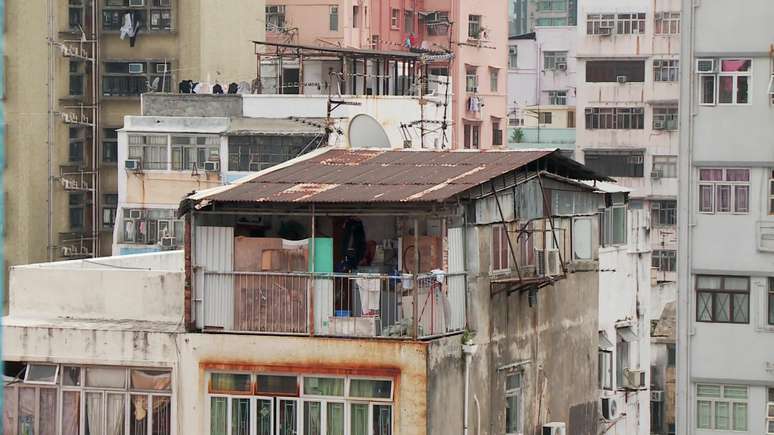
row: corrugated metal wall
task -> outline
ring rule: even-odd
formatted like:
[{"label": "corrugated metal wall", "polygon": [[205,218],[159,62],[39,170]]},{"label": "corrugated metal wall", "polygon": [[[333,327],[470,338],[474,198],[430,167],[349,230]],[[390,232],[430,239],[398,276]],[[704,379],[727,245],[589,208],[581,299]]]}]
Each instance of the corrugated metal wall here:
[{"label": "corrugated metal wall", "polygon": [[453,275],[456,273],[461,273],[465,272],[464,254],[464,228],[448,228],[448,271],[450,275],[448,278],[448,294],[449,304],[451,308],[450,319],[446,326],[448,331],[462,330],[465,326],[466,286],[466,275]]},{"label": "corrugated metal wall", "polygon": [[219,227],[197,226],[194,239],[195,249],[194,265],[196,272],[196,298],[201,301],[197,307],[196,317],[197,327],[202,328],[211,327],[229,329],[233,329],[234,296],[233,276],[228,274],[208,274],[208,272],[233,272],[234,235],[232,227]]}]

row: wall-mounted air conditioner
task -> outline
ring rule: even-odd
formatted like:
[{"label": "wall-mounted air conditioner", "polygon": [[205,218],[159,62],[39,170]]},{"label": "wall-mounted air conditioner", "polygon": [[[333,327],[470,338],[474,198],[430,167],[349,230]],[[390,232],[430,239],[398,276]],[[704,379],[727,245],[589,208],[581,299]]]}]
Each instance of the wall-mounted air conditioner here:
[{"label": "wall-mounted air conditioner", "polygon": [[663,120],[654,120],[654,122],[653,126],[654,130],[665,130],[667,126],[665,121]]},{"label": "wall-mounted air conditioner", "polygon": [[557,63],[557,69],[561,71],[566,71],[567,69],[567,64],[565,63]]},{"label": "wall-mounted air conditioner", "polygon": [[547,423],[542,426],[542,435],[566,435],[566,424],[563,422],[550,422],[552,423]]},{"label": "wall-mounted air conditioner", "polygon": [[137,171],[141,169],[141,160],[139,159],[128,159],[126,160],[125,161],[125,169],[128,170],[133,171]]},{"label": "wall-mounted air conditioner", "polygon": [[132,7],[143,7],[145,4],[145,0],[129,0],[129,6]]},{"label": "wall-mounted air conditioner", "polygon": [[696,59],[696,73],[712,73],[716,72],[716,64],[715,59]]},{"label": "wall-mounted air conditioner", "polygon": [[176,238],[174,237],[162,237],[159,243],[162,247],[167,248],[174,248],[176,245]]},{"label": "wall-mounted air conditioner", "polygon": [[144,210],[142,209],[130,209],[129,214],[129,218],[132,219],[140,219],[144,217]]},{"label": "wall-mounted air conditioner", "polygon": [[144,66],[146,66],[142,63],[129,63],[128,68],[129,73],[132,74],[140,74],[144,73]]},{"label": "wall-mounted air conditioner", "polygon": [[640,369],[636,369],[624,368],[623,375],[623,387],[627,389],[637,390],[644,388],[645,384],[645,372]]},{"label": "wall-mounted air conditioner", "polygon": [[664,392],[659,390],[652,390],[650,394],[650,401],[653,402],[663,402],[664,400]]},{"label": "wall-mounted air conditioner", "polygon": [[598,35],[603,36],[611,36],[613,32],[613,27],[611,26],[600,26]]},{"label": "wall-mounted air conditioner", "polygon": [[659,179],[663,177],[663,174],[661,170],[652,170],[651,173],[651,178],[654,179]]},{"label": "wall-mounted air conditioner", "polygon": [[627,83],[628,79],[629,78],[625,75],[618,75],[616,78],[616,79],[619,84],[623,84]]},{"label": "wall-mounted air conditioner", "polygon": [[602,417],[606,420],[613,420],[619,416],[617,401],[614,397],[602,397],[601,400],[601,409]]},{"label": "wall-mounted air conditioner", "polygon": [[205,161],[203,165],[206,172],[218,172],[219,170],[219,163],[221,162],[215,161]]}]

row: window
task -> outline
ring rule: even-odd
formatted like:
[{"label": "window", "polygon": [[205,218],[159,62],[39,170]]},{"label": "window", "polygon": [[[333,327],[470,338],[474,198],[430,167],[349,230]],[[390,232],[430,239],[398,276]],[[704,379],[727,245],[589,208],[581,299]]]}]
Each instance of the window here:
[{"label": "window", "polygon": [[750,294],[749,277],[712,276],[700,275],[696,278],[697,299],[696,304],[697,322],[728,323],[749,323],[749,298]]},{"label": "window", "polygon": [[219,136],[211,135],[213,136],[171,136],[171,142],[172,170],[185,171],[196,169],[200,170],[204,168],[204,162],[211,161],[220,162],[220,140]]},{"label": "window", "polygon": [[80,127],[71,127],[68,129],[69,139],[68,161],[71,163],[80,164],[84,162],[84,152],[85,130]]},{"label": "window", "polygon": [[667,349],[667,366],[668,368],[672,368],[676,367],[676,345],[674,344],[668,344],[666,345]]},{"label": "window", "polygon": [[498,87],[499,69],[495,68],[490,68],[489,70],[490,86],[490,90],[493,94],[494,93],[498,92]]},{"label": "window", "polygon": [[118,137],[117,129],[113,128],[103,129],[102,156],[102,163],[111,163],[113,164],[117,162],[117,149]]},{"label": "window", "polygon": [[131,10],[135,15],[136,19],[143,24],[143,31],[168,32],[173,30],[172,21],[172,1],[168,0],[147,0],[140,6],[129,5],[129,0],[106,0],[102,10],[102,26],[104,31],[119,31],[123,23],[123,17],[127,10]]},{"label": "window", "polygon": [[[129,369],[122,367],[87,367],[29,364],[26,378],[5,386],[5,392],[4,409],[6,421],[18,421],[19,433],[32,434],[49,434],[60,433],[64,435],[91,434],[124,434],[124,429],[129,428],[130,435],[171,435],[171,372],[159,370]],[[101,377],[102,382],[86,384],[96,376]],[[11,403],[19,406],[6,406]]]},{"label": "window", "polygon": [[172,87],[171,64],[162,62],[147,62],[143,60],[135,62],[105,62],[102,73],[103,83],[102,90],[104,96],[137,96],[146,92],[171,92]]},{"label": "window", "polygon": [[664,107],[653,107],[653,130],[668,130],[672,131],[677,130],[679,125],[678,120],[678,106],[668,106]]},{"label": "window", "polygon": [[480,38],[482,29],[481,22],[482,15],[468,15],[468,38],[478,39]]},{"label": "window", "polygon": [[644,129],[644,111],[643,107],[603,108],[590,107],[585,109],[585,115],[586,129]]},{"label": "window", "polygon": [[697,404],[697,429],[703,429],[747,431],[748,409],[747,411],[748,387],[743,386],[702,384],[696,384]]},{"label": "window", "polygon": [[551,124],[552,122],[552,112],[539,112],[538,115],[538,123],[541,124]]},{"label": "window", "polygon": [[329,30],[332,31],[338,31],[338,22],[339,18],[338,11],[338,6],[332,5],[329,10]]},{"label": "window", "polygon": [[492,225],[492,248],[491,271],[496,272],[503,271],[509,269],[510,263],[508,231],[504,225],[500,224],[501,225]]},{"label": "window", "polygon": [[131,244],[153,244],[161,242],[163,238],[175,238],[175,245],[180,247],[183,243],[184,229],[184,222],[176,218],[175,210],[171,209],[131,209],[123,208],[123,242]]},{"label": "window", "polygon": [[464,124],[464,149],[478,149],[480,145],[480,124]]},{"label": "window", "polygon": [[567,11],[567,0],[538,0],[537,7],[537,11]]},{"label": "window", "polygon": [[653,178],[677,178],[677,156],[653,156],[652,175]]},{"label": "window", "polygon": [[573,217],[572,237],[573,259],[578,260],[590,260],[593,258],[592,245],[592,219],[589,217]]},{"label": "window", "polygon": [[71,60],[69,63],[69,96],[84,96],[84,83],[85,67],[84,62]]},{"label": "window", "polygon": [[75,231],[83,229],[85,218],[85,195],[82,193],[69,193],[68,197],[69,213],[69,223],[70,229]]},{"label": "window", "polygon": [[586,82],[591,83],[605,83],[603,82],[618,83],[620,79],[626,82],[644,82],[645,70],[645,62],[637,60],[599,60],[595,61],[586,61]]},{"label": "window", "polygon": [[[567,128],[576,128],[575,112],[574,110],[569,110],[567,116]],[[565,92],[565,96],[566,98],[566,94]]]},{"label": "window", "polygon": [[228,141],[228,170],[244,172],[251,171],[259,171],[289,160],[302,154],[311,151],[324,144],[322,139],[317,136],[229,136]]},{"label": "window", "polygon": [[359,6],[353,6],[352,9],[352,27],[354,28],[358,28],[359,26],[360,19],[359,14],[360,9]]},{"label": "window", "polygon": [[498,146],[503,145],[503,131],[501,128],[501,120],[498,118],[491,118],[492,128],[492,146]]},{"label": "window", "polygon": [[751,59],[719,59],[719,72],[715,71],[716,59],[697,59],[697,71],[699,72],[700,104],[707,105],[721,104],[730,105],[750,104],[749,89],[752,76]]},{"label": "window", "polygon": [[541,27],[552,26],[568,26],[568,19],[564,17],[541,17],[536,20],[535,26]]},{"label": "window", "polygon": [[414,15],[413,11],[409,10],[405,10],[404,13],[404,32],[407,33],[414,33]]},{"label": "window", "polygon": [[617,34],[645,34],[645,25],[646,13],[627,13],[625,14],[617,14],[616,24],[617,22]]},{"label": "window", "polygon": [[466,92],[478,92],[478,80],[477,73],[475,68],[468,68],[466,71]]},{"label": "window", "polygon": [[543,70],[547,71],[566,70],[567,66],[567,51],[543,51]]},{"label": "window", "polygon": [[615,18],[614,14],[587,14],[587,34],[592,35],[610,35],[614,28],[615,22]]},{"label": "window", "polygon": [[[769,325],[774,325],[774,278],[768,278],[768,299],[767,304],[768,310],[767,321]],[[773,401],[770,397],[770,401]]]},{"label": "window", "polygon": [[68,26],[69,30],[74,31],[80,31],[83,29],[84,15],[84,7],[83,0],[69,0],[68,17]]},{"label": "window", "polygon": [[662,272],[676,272],[676,251],[672,250],[654,250],[652,253],[652,267],[657,269]]},{"label": "window", "polygon": [[657,226],[672,226],[676,225],[676,210],[677,200],[657,200],[651,202],[651,217],[652,225]]},{"label": "window", "polygon": [[655,81],[676,82],[679,80],[679,60],[673,59],[656,59],[653,61],[654,79]]},{"label": "window", "polygon": [[102,211],[102,221],[103,229],[112,229],[115,223],[116,214],[118,199],[118,194],[103,194]]},{"label": "window", "polygon": [[506,431],[506,435],[524,434],[524,428],[523,387],[523,374],[519,372],[517,373],[510,373],[506,375],[505,388],[505,399]]},{"label": "window", "polygon": [[704,213],[749,213],[750,172],[748,169],[701,168],[699,172],[699,212]]},{"label": "window", "polygon": [[511,69],[517,69],[518,67],[518,47],[516,46],[510,46],[509,48],[508,67]]},{"label": "window", "polygon": [[612,352],[608,350],[600,350],[598,352],[598,387],[601,389],[613,390],[613,386],[612,371],[613,367],[612,360]]},{"label": "window", "polygon": [[767,418],[766,425],[767,429],[766,431],[767,435],[774,434],[774,388],[770,387],[768,388],[767,401],[766,414]]},{"label": "window", "polygon": [[281,32],[286,27],[285,14],[286,10],[284,5],[265,5],[265,14],[266,32]]},{"label": "window", "polygon": [[[254,432],[260,435],[320,434],[337,435],[389,435],[393,434],[392,395],[392,380],[350,378],[318,375],[307,376],[285,375],[210,373],[208,397],[209,405],[210,435],[247,435]],[[258,431],[250,432],[255,427]]]},{"label": "window", "polygon": [[643,177],[644,155],[644,151],[638,151],[610,150],[608,151],[596,150],[587,150],[585,153],[585,164],[591,169],[597,172],[608,176],[629,177]]},{"label": "window", "polygon": [[600,239],[603,246],[613,246],[626,244],[626,205],[614,205],[605,209],[601,216],[600,232],[601,231]]},{"label": "window", "polygon": [[167,170],[167,147],[168,137],[165,135],[128,135],[128,157],[131,159],[140,159],[142,164],[142,169],[153,170]]},{"label": "window", "polygon": [[396,30],[398,30],[400,25],[400,9],[391,9],[391,29]]},{"label": "window", "polygon": [[618,389],[624,388],[624,369],[630,368],[630,344],[627,336],[623,335],[621,330],[626,328],[618,328],[617,332],[616,351],[616,385]]},{"label": "window", "polygon": [[680,12],[655,12],[655,34],[668,34],[675,35],[680,33]]},{"label": "window", "polygon": [[567,91],[547,91],[548,97],[548,105],[567,105]]},{"label": "window", "polygon": [[768,211],[770,215],[774,215],[774,169],[771,169],[769,173],[769,179],[768,202]]}]

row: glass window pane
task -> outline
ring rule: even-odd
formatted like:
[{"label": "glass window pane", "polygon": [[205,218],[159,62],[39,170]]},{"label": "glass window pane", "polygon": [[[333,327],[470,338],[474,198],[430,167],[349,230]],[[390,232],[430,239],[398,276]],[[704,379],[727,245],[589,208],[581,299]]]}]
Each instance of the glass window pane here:
[{"label": "glass window pane", "polygon": [[726,103],[728,104],[733,103],[733,92],[734,78],[730,76],[720,76],[719,80],[718,99],[719,103]]},{"label": "glass window pane", "polygon": [[62,379],[63,385],[72,386],[81,386],[80,377],[81,369],[78,367],[73,367],[63,366],[62,369]]},{"label": "glass window pane", "polygon": [[26,382],[46,383],[51,384],[56,383],[58,366],[55,365],[28,364],[25,379]]},{"label": "glass window pane", "polygon": [[733,296],[733,322],[738,323],[749,323],[749,293],[734,293]]},{"label": "glass window pane", "polygon": [[700,429],[711,429],[711,402],[707,401],[698,401],[697,406],[697,427]]},{"label": "glass window pane", "polygon": [[724,277],[724,288],[728,290],[748,290],[749,278],[728,277]]},{"label": "glass window pane", "polygon": [[257,380],[256,391],[259,393],[275,394],[294,395],[298,395],[299,388],[298,385],[298,380],[296,376],[257,375]]},{"label": "glass window pane", "polygon": [[74,391],[63,391],[62,395],[62,435],[78,435],[80,432],[80,392]]},{"label": "glass window pane", "polygon": [[337,396],[344,396],[344,379],[338,378],[305,377],[304,377],[304,394],[314,395]]},{"label": "glass window pane", "polygon": [[297,401],[280,399],[279,401],[278,430],[278,435],[297,435]]},{"label": "glass window pane", "polygon": [[223,397],[212,397],[210,400],[210,435],[227,435],[227,398]]},{"label": "glass window pane", "polygon": [[510,395],[506,397],[506,433],[519,433],[519,415],[520,411],[519,406],[519,400],[517,395]]},{"label": "glass window pane", "polygon": [[741,213],[747,213],[749,210],[749,186],[735,186],[734,199],[734,212]]},{"label": "glass window pane", "polygon": [[521,385],[521,374],[519,373],[514,373],[516,374],[511,374],[506,377],[506,390],[510,390],[512,389],[519,388]]},{"label": "glass window pane", "polygon": [[315,402],[305,401],[303,407],[304,431],[305,435],[322,435],[322,406],[320,402]]},{"label": "glass window pane", "polygon": [[387,399],[391,398],[391,390],[392,382],[388,380],[377,380],[355,379],[350,380],[350,396],[364,398],[380,398]]},{"label": "glass window pane", "polygon": [[232,415],[231,428],[231,435],[250,435],[250,399],[246,398],[231,398],[231,411]]},{"label": "glass window pane", "polygon": [[344,403],[328,403],[326,413],[327,411],[326,434],[329,435],[344,435]]},{"label": "glass window pane", "polygon": [[707,292],[697,292],[697,320],[702,321],[712,321],[712,294]]},{"label": "glass window pane", "polygon": [[103,393],[86,393],[85,421],[86,433],[90,435],[100,435],[104,433],[102,429],[103,415]]},{"label": "glass window pane", "polygon": [[723,396],[724,398],[741,399],[747,399],[748,395],[746,386],[724,386]]},{"label": "glass window pane", "polygon": [[121,435],[125,433],[125,394],[108,394],[107,397],[106,409],[107,423],[107,431],[108,435]]},{"label": "glass window pane", "polygon": [[368,404],[352,404],[350,410],[350,431],[351,435],[368,435]]},{"label": "glass window pane", "polygon": [[213,373],[212,373],[211,375],[209,391],[212,392],[224,392],[247,393],[251,393],[251,376],[248,374]]},{"label": "glass window pane", "polygon": [[131,372],[131,385],[132,389],[148,390],[169,391],[171,388],[171,371],[136,369],[133,369]]},{"label": "glass window pane", "polygon": [[715,290],[721,288],[721,278],[712,276],[698,276],[697,281],[697,288],[705,290]]},{"label": "glass window pane", "polygon": [[731,295],[728,293],[715,293],[715,299],[713,309],[713,317],[715,321],[720,322],[726,322],[730,321],[731,315],[730,308]]},{"label": "glass window pane", "polygon": [[87,387],[119,388],[126,388],[126,369],[104,368],[86,368],[86,378],[85,382]]},{"label": "glass window pane", "polygon": [[738,431],[747,431],[747,403],[733,403],[733,430]]},{"label": "glass window pane", "polygon": [[273,406],[271,400],[263,399],[258,399],[256,403],[257,409],[256,415],[257,421],[256,425],[257,427],[257,435],[272,435]]},{"label": "glass window pane", "polygon": [[373,405],[373,435],[392,435],[392,405]]},{"label": "glass window pane", "polygon": [[146,435],[148,432],[148,395],[131,395],[130,402],[130,410],[129,419],[130,435]]},{"label": "glass window pane", "polygon": [[[171,398],[167,396],[153,396],[152,401],[153,408],[152,431],[152,435],[167,435],[171,434]],[[249,403],[248,405],[248,411],[249,409]]]},{"label": "glass window pane", "polygon": [[697,387],[697,395],[700,397],[708,397],[721,398],[721,387],[718,385],[712,385],[698,384]]},{"label": "glass window pane", "polygon": [[728,402],[715,402],[715,429],[724,430],[728,430],[730,423],[730,410]]}]

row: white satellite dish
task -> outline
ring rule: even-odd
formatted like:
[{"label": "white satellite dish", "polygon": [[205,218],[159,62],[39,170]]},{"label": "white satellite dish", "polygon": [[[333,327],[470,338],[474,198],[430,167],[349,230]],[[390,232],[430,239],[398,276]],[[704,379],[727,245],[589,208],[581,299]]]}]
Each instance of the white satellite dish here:
[{"label": "white satellite dish", "polygon": [[367,114],[358,114],[351,119],[348,128],[347,136],[350,148],[391,148],[389,139],[384,129],[376,119]]}]

